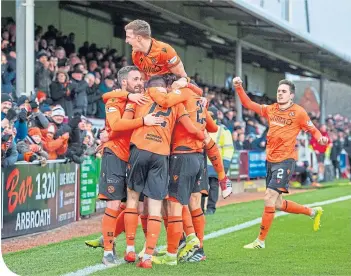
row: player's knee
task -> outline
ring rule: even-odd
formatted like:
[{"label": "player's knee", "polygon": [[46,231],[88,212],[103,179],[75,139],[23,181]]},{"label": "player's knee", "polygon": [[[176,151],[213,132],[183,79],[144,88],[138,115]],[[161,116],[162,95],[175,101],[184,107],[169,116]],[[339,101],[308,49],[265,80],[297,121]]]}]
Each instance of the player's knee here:
[{"label": "player's knee", "polygon": [[150,216],[161,216],[161,214],[162,200],[154,200],[150,198],[149,197],[148,204],[148,212]]},{"label": "player's knee", "polygon": [[276,203],[277,199],[279,195],[278,193],[270,189],[267,189],[264,197],[264,203],[266,207],[274,207]]},{"label": "player's knee", "polygon": [[121,201],[119,200],[110,200],[112,201],[107,201],[107,208],[114,210],[118,211],[116,210],[118,210],[121,203]]},{"label": "player's knee", "polygon": [[189,202],[189,207],[191,211],[195,210],[199,208],[201,208],[201,193],[192,193]]},{"label": "player's knee", "polygon": [[136,192],[131,190],[128,190],[127,197],[127,208],[131,208],[136,209],[138,208],[139,197],[139,193]]},{"label": "player's knee", "polygon": [[277,201],[275,204],[276,211],[277,210],[281,210],[282,204],[282,202],[281,201]]}]

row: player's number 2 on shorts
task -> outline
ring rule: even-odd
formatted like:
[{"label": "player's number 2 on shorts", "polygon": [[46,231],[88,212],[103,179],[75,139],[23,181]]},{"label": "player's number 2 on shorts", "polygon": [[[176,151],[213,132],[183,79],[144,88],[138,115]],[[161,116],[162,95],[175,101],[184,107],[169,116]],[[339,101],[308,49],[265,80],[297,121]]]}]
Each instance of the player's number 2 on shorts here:
[{"label": "player's number 2 on shorts", "polygon": [[277,177],[278,179],[282,179],[283,178],[284,170],[285,169],[279,168],[278,170]]},{"label": "player's number 2 on shorts", "polygon": [[[155,117],[165,116],[169,116],[171,112],[171,110],[173,109],[169,108],[164,112],[162,111],[158,111],[155,115]],[[148,113],[149,113],[149,114],[154,112],[157,106],[157,103],[153,103],[153,104],[150,109]],[[166,127],[167,123],[165,120],[161,125],[162,127]]]}]

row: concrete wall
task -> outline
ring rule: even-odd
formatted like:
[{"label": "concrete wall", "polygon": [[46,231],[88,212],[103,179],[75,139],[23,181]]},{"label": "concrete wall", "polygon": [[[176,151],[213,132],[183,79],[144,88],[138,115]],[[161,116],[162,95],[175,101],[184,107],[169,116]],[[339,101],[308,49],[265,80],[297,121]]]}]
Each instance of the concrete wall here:
[{"label": "concrete wall", "polygon": [[[325,85],[326,93],[326,114],[334,114],[338,113],[344,116],[351,118],[351,87],[343,84],[332,82],[326,81]],[[299,81],[294,81],[297,90],[296,95],[296,102],[298,103],[303,96],[305,92],[308,88],[313,88],[310,90],[314,90],[318,92],[316,101],[319,101],[318,96],[320,89],[319,80],[310,80],[308,81],[303,80]]]}]

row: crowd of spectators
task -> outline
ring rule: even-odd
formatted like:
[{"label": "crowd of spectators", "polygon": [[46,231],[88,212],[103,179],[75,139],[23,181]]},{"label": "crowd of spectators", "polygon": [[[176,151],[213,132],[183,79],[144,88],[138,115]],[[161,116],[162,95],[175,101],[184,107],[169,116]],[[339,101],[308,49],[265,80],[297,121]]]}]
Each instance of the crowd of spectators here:
[{"label": "crowd of spectators", "polygon": [[[16,25],[12,18],[2,18],[1,67],[2,86],[1,107],[2,123],[2,166],[8,166],[17,161],[30,161],[39,160],[42,165],[48,160],[64,158],[81,164],[84,155],[94,154],[97,146],[101,143],[99,139],[100,130],[93,129],[91,122],[84,116],[105,119],[105,108],[102,99],[103,94],[118,87],[117,72],[122,67],[128,65],[127,58],[119,55],[116,49],[98,48],[95,43],[85,42],[80,48],[76,47],[74,33],[65,35],[51,25],[45,30],[40,26],[35,27],[35,89],[31,97],[21,96],[17,99],[16,92]],[[199,75],[195,74],[194,81],[203,87],[204,93],[211,105],[217,108],[217,115],[218,121],[227,127],[232,133],[235,150],[249,150],[264,151],[266,146],[267,122],[265,118],[259,116],[252,111],[243,109],[243,123],[236,121],[235,96],[234,91],[223,88],[206,86],[201,80]],[[340,176],[338,159],[343,148],[351,157],[351,146],[350,121],[340,115],[328,116],[325,125],[320,126],[317,114],[309,114],[314,124],[331,138],[331,145],[322,149],[312,140],[311,144],[313,149],[317,154],[329,151],[330,159],[335,167],[336,174]],[[263,104],[270,104],[275,101],[265,96],[259,96],[249,93],[250,98],[256,102]],[[298,142],[299,147],[304,148],[303,143]]]}]

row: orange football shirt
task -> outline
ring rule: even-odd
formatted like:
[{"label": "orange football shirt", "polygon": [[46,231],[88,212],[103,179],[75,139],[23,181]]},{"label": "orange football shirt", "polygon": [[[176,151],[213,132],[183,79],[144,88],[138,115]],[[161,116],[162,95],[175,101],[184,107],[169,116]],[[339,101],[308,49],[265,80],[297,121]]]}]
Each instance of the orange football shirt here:
[{"label": "orange football shirt", "polygon": [[[297,160],[296,140],[298,135],[301,130],[312,132],[318,131],[314,126],[307,113],[301,106],[294,104],[286,110],[280,110],[279,105],[276,103],[268,106],[262,105],[261,108],[261,115],[267,118],[269,123],[269,130],[267,134],[267,160],[270,162],[279,162],[291,158]],[[317,136],[321,137],[320,132]]]},{"label": "orange football shirt", "polygon": [[[197,93],[189,88],[180,88],[167,93],[162,93],[156,90],[149,91],[151,98],[157,103],[163,106],[168,107],[173,106],[179,103],[183,103],[189,115],[191,120],[196,128],[202,131],[206,128],[210,132],[216,132],[219,128],[207,111],[207,109],[201,106],[201,98]],[[199,140],[188,132],[183,124],[177,123],[173,135],[171,149],[172,153],[180,153],[203,152],[203,140]]]},{"label": "orange football shirt", "polygon": [[132,52],[132,58],[134,65],[138,67],[140,71],[144,72],[146,76],[150,77],[152,76],[165,74],[170,73],[169,69],[179,64],[181,60],[174,49],[169,44],[156,40],[152,38],[152,41],[148,53],[146,54],[142,52]]},{"label": "orange football shirt", "polygon": [[[125,131],[113,131],[113,138],[105,143],[104,142],[104,147],[106,147],[113,151],[116,156],[127,163],[129,159],[129,154],[130,140],[133,130],[127,130]],[[106,113],[105,130],[111,135],[112,131],[109,121],[111,122],[110,117],[117,117],[121,118],[124,112],[126,105],[126,100],[114,99],[114,98],[108,100],[106,104]],[[114,111],[108,112],[109,109]]]},{"label": "orange football shirt", "polygon": [[318,140],[322,137],[322,135],[313,124],[305,110],[300,106],[296,104],[291,105],[290,107],[284,110],[280,109],[277,103],[270,105],[261,105],[254,102],[247,95],[242,86],[238,86],[234,88],[237,92],[244,107],[252,110],[268,119],[269,129],[267,136],[267,147],[266,145],[267,161],[275,163],[280,162],[291,158],[297,160],[297,152],[295,147],[296,143],[296,138],[301,130],[308,131]]},{"label": "orange football shirt", "polygon": [[[188,115],[183,104],[178,104],[172,107],[166,108],[159,106],[156,102],[150,101],[142,106],[136,106],[134,118],[138,118],[143,117],[151,113],[155,113],[155,116],[161,116],[166,120],[161,125],[157,126],[143,126],[134,130],[133,135],[132,133],[131,143],[135,145],[139,149],[144,150],[158,154],[163,155],[170,155],[170,148],[172,133],[175,125],[179,119],[183,116]],[[157,90],[157,88],[149,88],[144,95],[149,96],[151,90]]]}]

